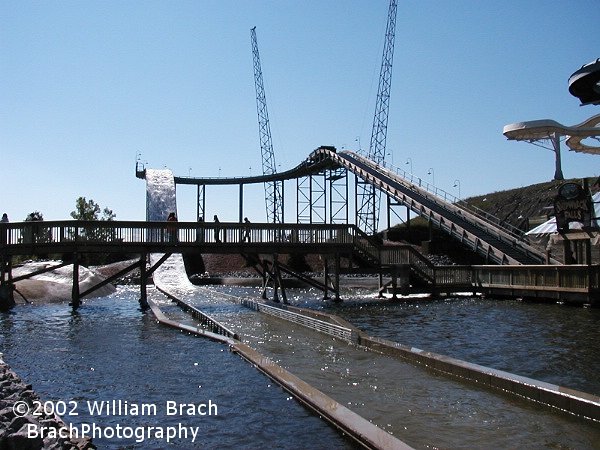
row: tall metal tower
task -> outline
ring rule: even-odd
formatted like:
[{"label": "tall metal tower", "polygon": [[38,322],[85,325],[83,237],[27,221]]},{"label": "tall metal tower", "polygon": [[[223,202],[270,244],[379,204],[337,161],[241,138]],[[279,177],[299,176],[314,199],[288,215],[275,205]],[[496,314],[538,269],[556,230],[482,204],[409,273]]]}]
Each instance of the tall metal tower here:
[{"label": "tall metal tower", "polygon": [[[271,175],[276,173],[276,166],[269,121],[259,53],[256,35],[256,27],[251,29],[251,39],[253,55],[254,71],[259,129],[259,136],[262,160],[263,175]],[[283,198],[282,194],[283,190],[282,181],[264,182],[267,218],[267,223],[283,223]]]},{"label": "tall metal tower", "polygon": [[[390,0],[384,47],[379,82],[376,106],[368,157],[376,163],[381,165],[384,161],[385,155],[387,130],[391,84],[397,8],[397,0]],[[358,227],[369,234],[376,234],[378,226],[380,193],[372,184],[357,181],[358,198],[356,215]]]}]

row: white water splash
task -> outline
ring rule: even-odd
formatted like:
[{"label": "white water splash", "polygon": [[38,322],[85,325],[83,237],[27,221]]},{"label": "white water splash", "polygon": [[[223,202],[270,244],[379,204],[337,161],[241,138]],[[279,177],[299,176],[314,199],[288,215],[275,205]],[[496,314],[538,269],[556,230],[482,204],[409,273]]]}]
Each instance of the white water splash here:
[{"label": "white water splash", "polygon": [[[39,300],[48,301],[71,301],[73,281],[73,265],[68,265],[63,267],[19,281],[15,285],[17,290],[15,298],[18,302],[21,296],[24,296],[27,301],[35,301]],[[79,288],[82,293],[105,279],[105,277],[88,268],[81,266],[79,268]],[[44,262],[30,262],[13,270],[13,276],[16,277],[61,264],[57,261],[46,261]],[[107,296],[115,292],[115,287],[109,284],[98,289],[83,298]]]},{"label": "white water splash", "polygon": [[[173,173],[167,169],[146,169],[147,197],[147,221],[165,221],[171,211],[177,214],[176,195],[176,188]],[[173,254],[156,270],[153,276],[154,284],[158,287],[177,297],[192,293],[196,287],[189,281],[185,269],[183,259],[181,254]],[[150,257],[151,264],[153,265],[164,255],[160,254],[151,254]]]}]

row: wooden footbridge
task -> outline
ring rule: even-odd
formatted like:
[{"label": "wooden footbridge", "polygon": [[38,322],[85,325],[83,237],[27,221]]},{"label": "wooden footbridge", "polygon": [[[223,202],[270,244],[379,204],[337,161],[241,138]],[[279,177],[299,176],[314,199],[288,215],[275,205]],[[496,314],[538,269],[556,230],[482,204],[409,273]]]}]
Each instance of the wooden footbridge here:
[{"label": "wooden footbridge", "polygon": [[[263,278],[264,287],[273,286],[275,294],[279,288],[285,299],[281,273],[296,277],[324,291],[326,298],[331,291],[336,300],[340,299],[340,274],[354,271],[360,262],[361,271],[369,270],[379,274],[380,292],[408,294],[416,290],[432,293],[475,292],[524,297],[535,297],[595,304],[600,290],[600,269],[596,266],[569,265],[491,266],[435,266],[411,246],[404,245],[384,246],[374,238],[366,235],[353,225],[299,225],[219,223],[189,223],[98,221],[51,221],[0,224],[1,290],[3,298],[12,298],[12,290],[16,281],[58,268],[55,266],[18,277],[12,277],[13,257],[20,255],[60,255],[64,265],[74,264],[72,304],[75,309],[80,305],[80,298],[138,268],[141,275],[141,306],[146,307],[146,282],[154,271],[173,253],[202,254],[243,254]],[[84,292],[79,291],[79,267],[81,256],[87,253],[122,253],[139,255],[139,259],[118,273]],[[278,254],[320,254],[324,261],[324,276],[319,280],[297,272],[278,260]],[[148,265],[148,256],[152,253],[164,254],[153,267]],[[342,259],[348,263],[342,267]]]},{"label": "wooden footbridge", "polygon": [[[332,293],[336,300],[340,299],[340,274],[357,269],[379,274],[379,292],[410,293],[416,290],[432,293],[465,291],[597,304],[600,287],[598,266],[580,265],[542,265],[547,260],[544,252],[530,245],[521,232],[405,172],[381,166],[360,155],[348,151],[338,152],[332,147],[320,147],[293,170],[266,176],[230,178],[182,178],[152,170],[150,177],[158,177],[150,183],[145,168],[136,167],[136,175],[149,183],[147,203],[149,221],[137,222],[109,221],[75,221],[0,223],[0,296],[10,303],[15,282],[53,269],[45,269],[18,277],[12,275],[13,257],[20,255],[59,255],[64,265],[74,264],[72,303],[76,309],[82,297],[136,268],[141,275],[141,306],[146,307],[146,282],[155,270],[173,253],[202,254],[210,253],[243,255],[263,278],[264,296],[268,285],[274,288],[274,297],[280,291],[286,301],[281,274],[296,277],[323,291],[326,298]],[[388,211],[393,202],[404,206],[498,266],[435,266],[410,245],[384,246],[380,240],[361,231],[357,226],[348,224],[348,173],[355,174],[355,187],[360,182],[370,184],[388,197]],[[198,217],[205,217],[205,187],[209,186],[239,184],[239,223],[165,222],[165,211],[176,211],[175,184],[196,185],[198,190]],[[297,179],[297,224],[243,223],[243,189],[246,184]],[[80,293],[78,278],[81,255],[98,252],[140,255],[136,262],[94,287]],[[319,280],[293,270],[278,258],[284,254],[320,254],[324,262],[324,276]],[[148,265],[150,253],[164,255]],[[334,192],[341,193],[341,200],[334,200]],[[355,188],[355,204],[359,202]],[[327,224],[326,210],[330,216]]]}]

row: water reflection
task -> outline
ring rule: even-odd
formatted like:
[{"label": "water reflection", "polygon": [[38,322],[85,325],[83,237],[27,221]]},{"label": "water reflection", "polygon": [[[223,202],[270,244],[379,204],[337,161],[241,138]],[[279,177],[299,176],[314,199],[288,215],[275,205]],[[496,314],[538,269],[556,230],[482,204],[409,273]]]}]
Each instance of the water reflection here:
[{"label": "water reflection", "polygon": [[[598,425],[516,397],[473,387],[393,358],[383,357],[292,324],[250,312],[240,311],[233,315],[219,317],[243,336],[244,340],[298,376],[411,445],[420,448],[434,447],[451,448],[519,448],[533,439],[545,445],[573,448],[593,448],[600,439],[600,429]],[[495,354],[499,350],[537,358],[528,368],[545,368],[545,375],[556,374],[562,379],[570,378],[545,365],[545,352],[550,344],[557,345],[568,341],[548,339],[556,332],[544,333],[511,349],[514,342],[499,342],[506,337],[528,335],[520,329],[530,323],[534,311],[524,314],[519,311],[529,311],[528,305],[486,301],[475,299],[422,303],[405,305],[356,298],[340,306],[308,296],[297,295],[297,303],[337,313],[369,333],[404,343],[429,342],[444,343],[433,350],[446,354],[451,347],[456,356],[466,359],[479,352],[490,357],[488,366],[502,361],[519,362],[513,357]],[[212,288],[242,295],[252,294],[251,290],[236,288]],[[529,353],[527,344],[546,346],[537,353]],[[468,347],[460,357],[455,347]],[[569,352],[556,351],[557,359]],[[432,346],[416,345],[429,351]],[[544,320],[549,320],[544,315],[536,314]],[[523,374],[523,370],[508,370]],[[203,301],[200,297],[197,302],[200,306]],[[478,324],[478,314],[483,320]]]},{"label": "water reflection", "polygon": [[[97,423],[103,427],[128,426],[194,426],[200,429],[200,441],[192,444],[188,438],[172,441],[168,448],[262,448],[269,446],[288,449],[303,448],[352,448],[350,444],[321,420],[304,409],[280,388],[222,345],[211,341],[192,337],[158,324],[151,314],[141,314],[138,309],[138,292],[134,289],[121,289],[115,296],[87,301],[75,316],[66,304],[19,306],[10,313],[0,315],[0,345],[6,361],[46,400],[63,401],[75,400],[82,406],[86,401],[119,399],[133,402],[158,404],[158,415],[154,417],[109,416],[93,417],[82,408],[77,409],[80,415],[66,418],[72,424]],[[217,403],[219,416],[213,417],[195,417],[167,416],[164,405],[168,399],[181,403],[205,401],[209,399]],[[166,448],[165,439],[155,439],[139,443],[132,439],[96,439],[99,448]]]}]

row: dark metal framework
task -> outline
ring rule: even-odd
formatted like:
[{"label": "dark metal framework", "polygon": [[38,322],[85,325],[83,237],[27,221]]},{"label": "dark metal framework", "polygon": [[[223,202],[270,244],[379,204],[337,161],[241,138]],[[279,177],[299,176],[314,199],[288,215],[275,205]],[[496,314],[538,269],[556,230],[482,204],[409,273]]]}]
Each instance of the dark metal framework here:
[{"label": "dark metal framework", "polygon": [[329,197],[329,223],[334,224],[347,224],[349,219],[348,214],[348,176],[346,168],[337,168],[328,171],[329,189],[330,194]]},{"label": "dark metal framework", "polygon": [[306,223],[310,224],[317,223],[321,224],[326,223],[327,215],[326,216],[327,194],[326,171],[321,173],[313,174],[303,177],[297,178],[297,224]]},{"label": "dark metal framework", "polygon": [[[377,164],[383,164],[385,157],[388,118],[391,87],[392,69],[396,22],[397,0],[390,0],[384,47],[379,82],[376,106],[368,157]],[[369,234],[376,234],[378,227],[380,196],[380,191],[370,184],[362,182],[358,184],[360,204],[357,208],[357,222],[360,228],[364,230]]]},{"label": "dark metal framework", "polygon": [[[263,175],[270,175],[276,173],[276,166],[269,121],[261,66],[256,34],[256,27],[251,29],[251,39],[253,55],[254,71],[259,131],[259,136],[262,160]],[[265,190],[266,210],[268,223],[283,223],[283,205],[282,182],[274,180],[264,183]]]},{"label": "dark metal framework", "polygon": [[197,212],[196,217],[198,222],[202,222],[207,220],[206,213],[206,208],[205,193],[206,185],[197,184]]}]

